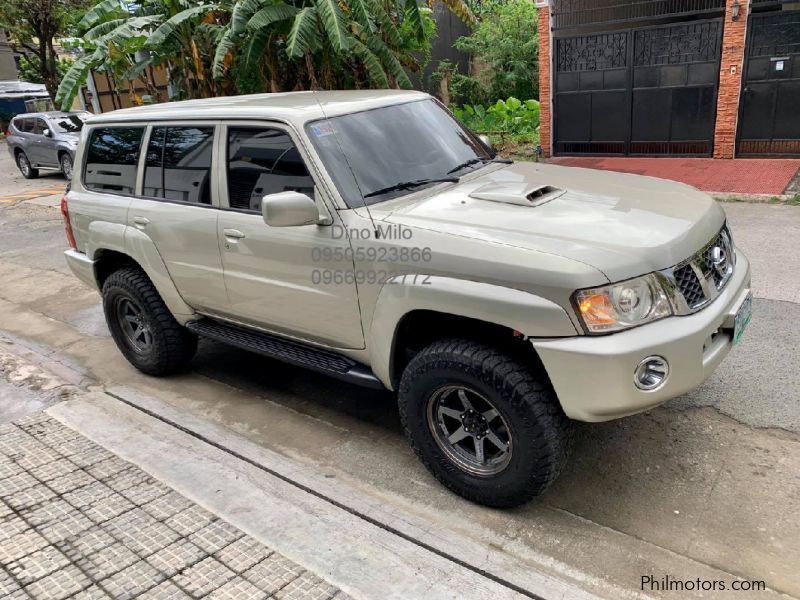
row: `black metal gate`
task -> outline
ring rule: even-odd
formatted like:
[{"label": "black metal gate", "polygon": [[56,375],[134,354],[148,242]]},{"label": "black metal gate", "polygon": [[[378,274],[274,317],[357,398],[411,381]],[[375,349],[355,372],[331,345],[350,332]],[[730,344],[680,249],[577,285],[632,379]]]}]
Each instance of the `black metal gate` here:
[{"label": "black metal gate", "polygon": [[737,156],[767,156],[771,155],[800,156],[800,11],[785,10],[751,15],[750,19],[746,53],[746,68],[740,105],[739,129],[737,139]]},{"label": "black metal gate", "polygon": [[684,155],[712,155],[722,32],[721,18],[555,39],[554,150],[556,154]]}]

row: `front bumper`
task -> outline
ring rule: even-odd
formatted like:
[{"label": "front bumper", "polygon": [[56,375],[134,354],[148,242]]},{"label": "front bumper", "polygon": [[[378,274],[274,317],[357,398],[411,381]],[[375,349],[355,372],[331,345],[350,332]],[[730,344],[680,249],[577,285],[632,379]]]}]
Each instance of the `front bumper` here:
[{"label": "front bumper", "polygon": [[[729,352],[733,344],[733,325],[736,312],[750,291],[750,269],[748,259],[737,250],[736,268],[728,284],[712,303],[698,312],[688,316],[674,316],[630,330],[601,337],[585,336],[559,339],[531,340],[547,372],[567,416],[576,420],[594,422],[610,420],[646,410],[695,388],[708,378]],[[641,360],[653,354],[665,357],[671,366],[669,376],[659,389],[644,392],[634,385],[634,371]]]}]

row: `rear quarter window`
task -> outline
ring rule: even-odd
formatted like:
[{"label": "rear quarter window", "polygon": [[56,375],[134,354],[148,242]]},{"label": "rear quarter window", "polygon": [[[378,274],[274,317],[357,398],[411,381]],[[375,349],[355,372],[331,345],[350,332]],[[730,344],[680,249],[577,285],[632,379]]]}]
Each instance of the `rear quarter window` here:
[{"label": "rear quarter window", "polygon": [[91,130],[86,150],[83,184],[88,189],[105,192],[128,195],[134,194],[139,153],[145,127],[99,127]]}]

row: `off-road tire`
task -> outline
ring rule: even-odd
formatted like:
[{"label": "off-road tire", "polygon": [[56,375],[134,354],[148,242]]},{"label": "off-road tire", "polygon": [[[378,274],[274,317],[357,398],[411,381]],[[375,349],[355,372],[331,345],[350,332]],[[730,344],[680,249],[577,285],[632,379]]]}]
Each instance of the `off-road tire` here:
[{"label": "off-road tire", "polygon": [[[15,161],[20,172],[25,179],[34,179],[39,177],[39,170],[33,167],[24,151],[19,150],[16,154]],[[27,170],[25,167],[23,161],[27,162]]]},{"label": "off-road tire", "polygon": [[[412,447],[422,462],[439,481],[454,492],[473,502],[494,507],[513,507],[526,502],[545,491],[557,478],[565,465],[572,443],[572,424],[563,412],[546,375],[537,373],[525,364],[487,345],[464,339],[449,339],[432,343],[413,358],[402,375],[398,397],[401,422]],[[509,464],[499,473],[488,476],[477,476],[464,471],[442,451],[428,425],[427,404],[435,391],[443,386],[456,384],[471,387],[492,403],[506,422],[513,437],[512,454]]]},{"label": "off-road tire", "polygon": [[[178,323],[172,315],[150,280],[144,272],[136,268],[123,268],[112,273],[103,284],[102,293],[105,317],[115,343],[128,361],[139,370],[149,375],[162,376],[174,373],[183,369],[195,354],[197,347],[197,337]],[[118,304],[127,299],[141,308],[143,320],[149,328],[152,340],[146,352],[137,352],[125,333],[117,311]]]}]

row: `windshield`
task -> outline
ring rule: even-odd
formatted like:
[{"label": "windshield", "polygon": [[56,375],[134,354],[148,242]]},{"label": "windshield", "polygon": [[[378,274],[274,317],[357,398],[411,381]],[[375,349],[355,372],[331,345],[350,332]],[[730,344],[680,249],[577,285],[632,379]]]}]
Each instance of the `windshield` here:
[{"label": "windshield", "polygon": [[[439,104],[433,100],[423,100],[344,115],[309,123],[306,130],[324,164],[350,208],[381,202],[425,187],[421,180],[446,178],[460,175],[482,166],[484,160],[492,159],[489,152],[477,138],[462,126]],[[413,188],[389,189],[406,182],[418,182]]]},{"label": "windshield", "polygon": [[81,131],[85,120],[91,115],[87,114],[77,114],[73,115],[68,115],[49,119],[56,132],[61,133],[73,133]]}]

